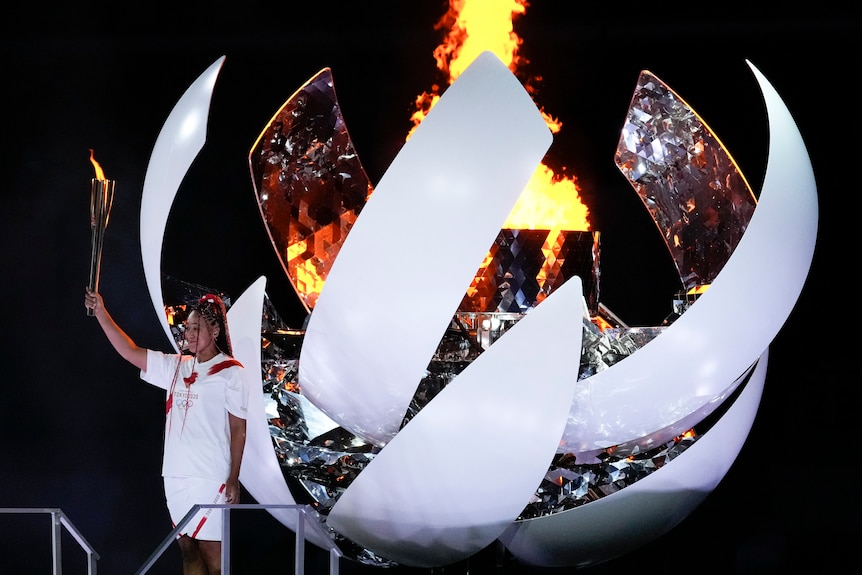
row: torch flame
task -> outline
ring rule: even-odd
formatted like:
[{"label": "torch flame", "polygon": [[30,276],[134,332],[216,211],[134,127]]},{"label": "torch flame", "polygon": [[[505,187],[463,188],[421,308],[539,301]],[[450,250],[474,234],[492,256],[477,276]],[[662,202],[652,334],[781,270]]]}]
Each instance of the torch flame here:
[{"label": "torch flame", "polygon": [[[438,69],[448,76],[450,86],[478,55],[485,51],[491,51],[515,73],[527,60],[518,54],[522,41],[513,30],[514,19],[525,14],[529,0],[449,0],[449,10],[436,24],[435,29],[449,29],[446,38],[433,52]],[[556,173],[546,165],[539,165],[505,223],[503,228],[589,231],[588,208],[582,203],[576,178]],[[416,110],[411,117],[413,126],[405,139],[408,139],[440,98],[440,86],[435,84],[430,91],[416,97]],[[550,130],[556,134],[562,127],[562,122],[540,109]],[[528,85],[527,89],[531,94],[535,91]]]},{"label": "torch flame", "polygon": [[104,175],[103,171],[99,163],[95,160],[94,155],[94,150],[89,148],[90,156],[90,161],[94,167],[96,176],[95,179],[100,180],[104,180],[106,179]]}]

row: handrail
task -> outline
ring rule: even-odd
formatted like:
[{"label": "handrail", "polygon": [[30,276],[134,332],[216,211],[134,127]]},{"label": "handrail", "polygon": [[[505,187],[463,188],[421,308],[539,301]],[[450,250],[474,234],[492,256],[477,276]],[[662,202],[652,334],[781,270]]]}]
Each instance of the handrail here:
[{"label": "handrail", "polygon": [[155,562],[176,539],[178,535],[200,509],[222,509],[222,575],[230,575],[230,514],[231,510],[250,509],[293,509],[298,511],[295,544],[295,575],[304,575],[305,531],[306,522],[310,525],[322,539],[329,542],[328,549],[330,557],[330,575],[338,575],[339,569],[339,560],[343,555],[341,551],[315,520],[309,520],[309,505],[284,504],[196,504],[190,510],[149,557],[135,575],[145,575]]},{"label": "handrail", "polygon": [[9,514],[20,514],[51,513],[52,520],[53,575],[58,575],[62,574],[61,539],[61,525],[65,527],[83,549],[87,555],[88,575],[97,575],[97,562],[100,557],[61,509],[57,508],[0,508],[0,513]]}]

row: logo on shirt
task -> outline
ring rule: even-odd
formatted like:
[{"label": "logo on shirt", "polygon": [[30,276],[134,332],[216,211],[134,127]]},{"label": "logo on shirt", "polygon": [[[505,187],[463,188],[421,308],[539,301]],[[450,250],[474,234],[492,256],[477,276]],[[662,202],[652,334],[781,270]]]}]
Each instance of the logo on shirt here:
[{"label": "logo on shirt", "polygon": [[198,397],[198,393],[191,393],[187,391],[181,390],[177,390],[174,395],[175,395],[174,405],[176,405],[178,409],[185,410],[192,407],[195,401]]}]

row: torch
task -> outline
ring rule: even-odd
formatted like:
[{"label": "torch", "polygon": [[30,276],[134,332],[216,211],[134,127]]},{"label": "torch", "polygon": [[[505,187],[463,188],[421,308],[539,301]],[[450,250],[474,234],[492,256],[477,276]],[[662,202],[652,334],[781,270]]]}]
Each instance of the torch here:
[{"label": "torch", "polygon": [[[100,268],[104,237],[112,206],[115,186],[115,180],[107,180],[100,165],[94,158],[94,152],[90,148],[90,160],[95,169],[96,177],[91,180],[90,221],[92,235],[91,240],[91,256],[89,280],[89,287],[93,292],[98,291],[98,287],[100,275]],[[87,308],[87,315],[94,316],[94,310]]]}]

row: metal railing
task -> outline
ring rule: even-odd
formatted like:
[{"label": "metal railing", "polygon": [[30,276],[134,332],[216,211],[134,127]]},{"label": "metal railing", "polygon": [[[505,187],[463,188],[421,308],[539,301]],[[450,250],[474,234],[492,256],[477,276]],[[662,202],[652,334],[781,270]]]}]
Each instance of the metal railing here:
[{"label": "metal railing", "polygon": [[87,556],[88,575],[96,575],[99,556],[61,509],[55,508],[0,508],[0,514],[51,514],[52,545],[53,553],[52,559],[53,575],[60,575],[62,571],[62,551],[61,547],[62,533],[61,527],[65,527],[85,552]]},{"label": "metal railing", "polygon": [[221,509],[222,515],[222,546],[221,551],[222,575],[230,575],[230,515],[232,511],[247,509],[292,509],[297,511],[297,522],[295,530],[295,575],[304,575],[304,569],[306,534],[306,522],[320,539],[327,542],[329,554],[330,575],[338,575],[339,569],[339,560],[343,554],[311,514],[312,510],[309,505],[281,504],[215,504],[207,505],[199,504],[194,505],[151,555],[135,575],[144,575],[170,546],[176,541],[178,535],[200,509]]}]

